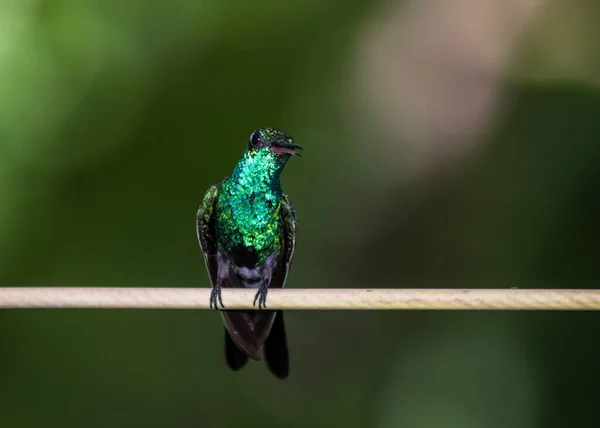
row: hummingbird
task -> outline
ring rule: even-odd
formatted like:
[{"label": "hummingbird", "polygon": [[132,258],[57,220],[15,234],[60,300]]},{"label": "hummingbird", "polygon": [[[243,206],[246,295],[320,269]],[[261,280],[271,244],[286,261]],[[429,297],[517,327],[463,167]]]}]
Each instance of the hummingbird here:
[{"label": "hummingbird", "polygon": [[284,288],[295,248],[296,216],[291,200],[281,189],[280,174],[291,156],[301,156],[297,151],[303,148],[296,144],[291,136],[277,128],[257,128],[250,136],[232,173],[220,183],[210,187],[204,196],[197,214],[197,233],[211,284],[210,307],[215,309],[224,308],[221,296],[222,287],[257,289],[253,304],[258,304],[258,310],[220,310],[225,327],[225,357],[227,365],[234,371],[240,370],[250,358],[261,361],[261,347],[268,368],[277,378],[286,379],[289,373],[289,357],[282,311],[265,310],[268,288]]}]

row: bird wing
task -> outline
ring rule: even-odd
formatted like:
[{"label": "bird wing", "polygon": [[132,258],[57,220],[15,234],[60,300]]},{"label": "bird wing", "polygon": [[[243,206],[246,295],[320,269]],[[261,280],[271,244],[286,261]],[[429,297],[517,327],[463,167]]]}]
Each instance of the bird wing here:
[{"label": "bird wing", "polygon": [[219,185],[213,185],[207,191],[204,196],[198,211],[196,219],[197,229],[197,234],[200,246],[202,250],[208,273],[211,284],[214,288],[217,278],[218,267],[217,260],[217,251],[218,249],[216,236],[215,213],[215,208],[219,187]]},{"label": "bird wing", "polygon": [[[264,351],[265,358],[268,368],[277,378],[284,379],[288,377],[289,373],[289,356],[286,336],[283,318],[283,311],[277,311],[269,333],[265,336]],[[296,215],[290,197],[284,194],[284,199],[282,203],[282,214],[284,251],[281,258],[281,265],[277,267],[274,273],[270,287],[284,288],[291,264],[295,247],[296,223]]]},{"label": "bird wing", "polygon": [[291,201],[288,195],[284,193],[280,211],[280,216],[282,224],[283,251],[277,265],[274,270],[271,282],[268,288],[284,288],[287,277],[291,265],[295,247],[296,227],[296,214]]},{"label": "bird wing", "polygon": [[[220,312],[231,337],[236,344],[245,354],[254,359],[261,360],[260,349],[268,338],[278,311],[262,310],[224,310]],[[273,270],[269,288],[283,288],[290,268],[295,245],[296,221],[294,209],[288,196],[284,194],[280,210],[281,231],[283,244],[283,250],[277,259],[277,263]],[[282,338],[285,347],[285,334]],[[230,276],[234,273],[230,269]]]},{"label": "bird wing", "polygon": [[[204,196],[198,211],[196,220],[197,226],[197,235],[203,254],[212,288],[216,284],[218,272],[218,259],[217,254],[221,251],[218,246],[216,234],[215,208],[218,193],[220,185],[213,185],[207,191]],[[244,366],[248,358],[245,353],[241,351],[238,342],[232,339],[237,335],[232,332],[232,324],[223,316],[224,321],[227,328],[225,346],[227,363],[232,369],[237,370]],[[224,286],[239,286],[239,282],[235,278],[230,269],[228,277],[225,281]],[[255,358],[260,358],[258,350],[254,351],[250,348],[246,347],[247,353]],[[247,329],[248,327],[238,321],[233,325],[239,325],[242,333],[248,336]]]}]

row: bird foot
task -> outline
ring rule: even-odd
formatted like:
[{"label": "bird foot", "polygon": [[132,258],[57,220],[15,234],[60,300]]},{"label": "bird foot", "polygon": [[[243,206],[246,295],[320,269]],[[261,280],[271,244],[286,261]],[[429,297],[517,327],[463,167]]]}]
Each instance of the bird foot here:
[{"label": "bird foot", "polygon": [[256,305],[257,300],[259,304],[259,310],[262,309],[266,308],[266,300],[268,291],[268,287],[260,287],[254,298],[253,306],[257,306]]},{"label": "bird foot", "polygon": [[218,310],[218,304],[219,304],[224,308],[221,295],[221,287],[219,286],[217,287],[213,287],[210,297],[210,309],[213,309]]}]

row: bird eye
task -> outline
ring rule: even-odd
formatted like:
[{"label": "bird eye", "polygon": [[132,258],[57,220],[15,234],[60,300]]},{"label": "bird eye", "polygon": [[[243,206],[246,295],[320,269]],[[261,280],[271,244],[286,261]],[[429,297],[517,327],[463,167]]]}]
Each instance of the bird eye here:
[{"label": "bird eye", "polygon": [[253,132],[253,133],[250,138],[250,144],[255,147],[259,147],[263,145],[263,141],[261,136],[260,131],[256,130],[258,131]]}]

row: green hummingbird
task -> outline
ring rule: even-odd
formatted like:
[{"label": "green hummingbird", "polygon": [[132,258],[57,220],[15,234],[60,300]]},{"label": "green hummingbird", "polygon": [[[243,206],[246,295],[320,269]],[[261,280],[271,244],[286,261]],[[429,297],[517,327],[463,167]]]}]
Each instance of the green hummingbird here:
[{"label": "green hummingbird", "polygon": [[197,232],[212,287],[209,307],[217,309],[219,304],[224,308],[220,293],[223,287],[258,289],[253,304],[260,310],[220,310],[225,327],[225,355],[228,366],[236,372],[246,364],[249,357],[260,361],[262,348],[268,368],[277,378],[284,379],[289,375],[289,359],[282,311],[263,310],[269,288],[283,288],[289,271],[295,246],[296,216],[290,198],[281,190],[280,175],[291,155],[300,156],[297,150],[303,148],[296,144],[291,136],[280,130],[272,128],[258,128],[251,135],[238,162],[230,175],[219,184],[211,186],[206,193],[197,214]]}]

